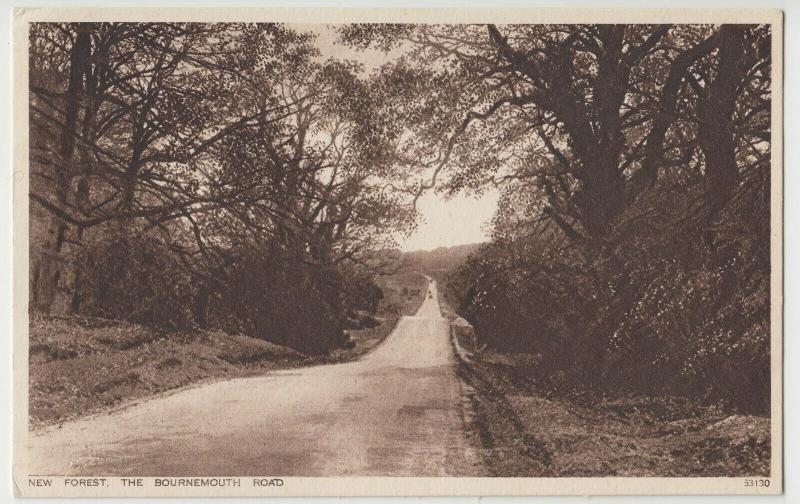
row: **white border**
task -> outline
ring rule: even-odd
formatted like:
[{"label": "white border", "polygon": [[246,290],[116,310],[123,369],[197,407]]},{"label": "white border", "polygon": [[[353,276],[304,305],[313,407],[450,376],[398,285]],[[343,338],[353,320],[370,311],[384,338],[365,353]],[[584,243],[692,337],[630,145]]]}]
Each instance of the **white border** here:
[{"label": "white border", "polygon": [[[651,20],[652,13],[634,12],[623,12],[608,10],[597,10],[581,9],[569,13],[569,22],[599,22],[610,19],[608,16],[621,16],[612,18],[616,21],[633,22]],[[395,494],[399,491],[402,494],[437,493],[424,490],[432,490],[429,484],[421,479],[412,478],[414,481],[412,485],[411,479],[401,478],[389,478],[393,481],[386,481],[381,483],[385,490],[395,489],[395,491],[383,492],[385,494]],[[659,493],[685,493],[690,490],[686,485],[681,483],[690,483],[682,480],[691,480],[698,483],[705,479],[691,478],[671,478],[667,479],[657,479],[657,483],[661,490],[655,489]],[[603,480],[601,487],[593,487],[591,493],[597,493],[616,492],[620,489],[616,485],[623,482],[628,486],[627,478],[623,479],[619,478],[599,478]],[[191,14],[187,16],[186,11],[178,12],[171,9],[158,9],[160,19],[164,15],[168,16],[180,14],[179,18],[184,20],[190,17],[195,20],[208,20],[208,18],[204,18],[204,12],[199,10],[189,11]],[[551,10],[537,10],[537,21],[564,21],[563,12],[555,12]],[[470,494],[481,493],[486,494],[488,489],[484,484],[477,487],[472,487],[472,485],[459,485],[466,490],[459,491],[452,489],[445,489],[447,494]],[[320,21],[329,22],[336,22],[330,18],[326,13],[324,18],[320,18],[320,9],[314,9],[304,13],[304,19],[308,22]],[[479,16],[484,22],[489,16],[497,22],[502,22],[507,18],[496,10],[483,11]],[[787,247],[792,251],[792,244],[796,244],[797,237],[792,226],[786,227],[787,237]],[[676,13],[673,10],[672,14],[679,16],[690,16],[692,22],[702,21],[702,14],[699,18],[695,16],[702,13],[687,11],[686,10]],[[345,490],[344,494],[361,494],[362,492],[357,491],[361,486],[357,480],[363,479],[361,478],[346,481],[346,483],[356,485],[351,487],[349,492]],[[796,270],[790,266],[795,263],[789,261],[789,255],[787,255],[786,263],[787,267],[787,286],[790,279],[796,277]],[[797,318],[791,310],[787,310],[787,326],[797,327]],[[536,485],[539,491],[543,490],[547,493],[561,493],[556,489],[546,490],[550,485],[547,484],[547,480],[538,480],[543,486]],[[242,19],[253,20],[253,11],[249,9],[245,18],[230,15],[229,10],[224,17],[231,20],[238,19]],[[311,485],[316,489],[321,489],[316,485],[327,485],[326,481],[311,481],[314,480],[328,480],[314,478],[308,479],[307,483]],[[626,487],[632,489],[633,493],[648,493],[653,492],[654,488],[646,489],[637,485],[634,487]],[[780,151],[777,137],[773,141],[773,156],[780,156]],[[7,121],[1,126],[3,132],[2,139],[3,143],[7,145],[8,132],[6,130]],[[387,13],[375,10],[373,20],[381,20]],[[503,484],[506,488],[509,486],[516,486],[512,483],[517,479],[510,481],[494,479],[492,480]],[[795,187],[794,179],[788,172],[786,175],[786,181],[787,187],[791,185]],[[473,14],[459,14],[459,21],[470,21]],[[796,209],[789,199],[787,202],[787,219],[789,219],[789,213]],[[787,119],[792,109],[791,105],[792,101],[787,99],[786,103]],[[439,14],[435,13],[431,13],[427,15],[431,21],[444,18],[438,18]],[[453,22],[453,12],[443,13],[448,21]],[[561,478],[554,481],[555,485],[564,484],[567,479]],[[3,183],[2,190],[6,191],[7,188],[5,184],[11,177],[3,177]],[[4,193],[0,193],[0,198],[5,204],[9,204],[11,198],[1,198]],[[4,231],[4,227],[9,225],[7,219],[2,221],[2,227],[0,227],[0,231]],[[7,292],[3,292],[4,296],[3,300],[3,304],[10,303],[10,298],[6,298]],[[0,278],[9,278],[11,272],[4,269],[4,276]],[[718,22],[726,19],[721,18],[714,14],[713,21]],[[791,66],[787,65],[786,72],[791,72],[797,65]],[[396,20],[396,15],[403,16],[407,14],[394,12],[392,19]],[[4,383],[0,381],[0,390],[8,390]],[[773,352],[773,359],[780,359],[779,352]],[[128,14],[133,16],[131,20],[136,19],[137,12],[132,11]],[[788,374],[793,368],[788,363],[786,367],[788,380]],[[58,13],[58,15],[67,14],[67,11],[52,11]],[[17,265],[23,267],[22,271],[27,271],[27,264]],[[780,188],[780,184],[772,186],[774,191]],[[775,253],[780,251],[776,248],[773,248],[773,258],[775,257]],[[776,97],[774,107],[777,107],[780,102]],[[700,2],[689,2],[690,5],[697,6]],[[519,16],[514,16],[514,21],[520,21]],[[792,86],[787,83],[786,90],[790,90]],[[2,254],[6,254],[10,251],[4,248]],[[641,5],[643,2],[633,2],[634,5]],[[796,436],[791,438],[796,446]],[[792,166],[789,162],[788,154],[787,157],[787,166]],[[342,479],[336,479],[337,482],[345,483]],[[0,148],[0,152],[9,152],[7,150]],[[203,495],[210,495],[207,491],[203,491]],[[726,2],[727,7],[734,2]],[[85,15],[81,15],[80,19],[86,19]],[[27,289],[27,281],[22,282]],[[213,20],[218,20],[221,18],[215,16]],[[791,31],[787,29],[785,32],[789,35]],[[773,327],[776,320],[773,315]],[[634,478],[633,480],[643,481],[642,479]],[[797,82],[793,79],[792,82],[797,86]],[[24,114],[25,121],[27,121],[27,114]],[[779,112],[773,116],[780,117]],[[64,20],[64,17],[59,17],[58,20]],[[110,2],[102,2],[105,6]],[[581,480],[576,482],[582,486]],[[434,482],[435,487],[441,486]],[[9,285],[10,283],[3,282],[4,285]],[[26,184],[24,180],[21,180],[22,184]],[[11,338],[8,338],[4,341],[8,342]],[[673,483],[680,485],[673,487]],[[191,5],[196,5],[196,2],[192,2]],[[734,480],[741,481],[740,477]],[[28,194],[26,189],[23,194]],[[778,451],[773,453],[778,456]],[[3,261],[7,264],[11,261]],[[780,318],[778,318],[778,324],[780,324]],[[11,233],[4,235],[8,237]],[[528,490],[535,490],[533,487]],[[27,211],[26,209],[25,213],[27,218]],[[0,255],[1,260],[4,255]],[[773,387],[774,392],[777,387]],[[787,18],[787,27],[789,26]],[[9,72],[4,75],[10,75]],[[368,479],[374,482],[374,479]],[[529,2],[526,6],[530,6]],[[674,19],[679,21],[682,19]],[[0,106],[0,110],[4,109]],[[11,175],[7,171],[6,174]],[[23,207],[27,209],[27,205]],[[11,310],[3,312],[7,313]],[[99,11],[94,10],[95,13]],[[275,14],[279,16],[282,14]]]}]

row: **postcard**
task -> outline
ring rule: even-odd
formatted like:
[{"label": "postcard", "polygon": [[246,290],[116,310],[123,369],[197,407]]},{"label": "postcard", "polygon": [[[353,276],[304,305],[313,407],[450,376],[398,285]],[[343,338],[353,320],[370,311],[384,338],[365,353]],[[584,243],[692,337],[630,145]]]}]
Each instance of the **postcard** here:
[{"label": "postcard", "polygon": [[14,481],[19,496],[48,497],[658,494],[774,494],[782,492],[782,13],[772,10],[133,8],[18,8],[14,14],[15,325],[14,344]]}]

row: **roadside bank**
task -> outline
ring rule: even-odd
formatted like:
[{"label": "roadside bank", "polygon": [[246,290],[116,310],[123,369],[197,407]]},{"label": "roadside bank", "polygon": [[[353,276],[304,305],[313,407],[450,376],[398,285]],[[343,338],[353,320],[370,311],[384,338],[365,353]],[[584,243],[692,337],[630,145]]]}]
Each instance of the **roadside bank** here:
[{"label": "roadside bank", "polygon": [[659,476],[663,477],[700,476],[767,476],[770,469],[770,419],[766,417],[734,414],[712,407],[704,407],[684,398],[635,396],[619,397],[594,396],[590,393],[571,394],[549,389],[547,385],[537,381],[532,370],[537,363],[536,355],[506,353],[487,349],[471,352],[464,343],[463,326],[451,332],[451,338],[458,360],[460,377],[464,382],[470,412],[468,426],[482,442],[481,452],[486,465],[494,475],[540,477]]}]

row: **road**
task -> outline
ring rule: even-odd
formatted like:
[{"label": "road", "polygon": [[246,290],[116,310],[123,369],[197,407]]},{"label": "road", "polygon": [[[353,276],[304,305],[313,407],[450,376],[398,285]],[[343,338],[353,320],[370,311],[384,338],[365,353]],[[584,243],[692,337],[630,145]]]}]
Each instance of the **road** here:
[{"label": "road", "polygon": [[156,398],[109,415],[86,418],[29,435],[29,475],[223,476],[416,476],[483,475],[480,459],[466,434],[461,384],[455,373],[455,361],[448,337],[448,324],[439,311],[435,281],[430,281],[426,298],[416,315],[402,318],[390,336],[374,351],[355,362],[273,372],[265,376],[217,382]]}]

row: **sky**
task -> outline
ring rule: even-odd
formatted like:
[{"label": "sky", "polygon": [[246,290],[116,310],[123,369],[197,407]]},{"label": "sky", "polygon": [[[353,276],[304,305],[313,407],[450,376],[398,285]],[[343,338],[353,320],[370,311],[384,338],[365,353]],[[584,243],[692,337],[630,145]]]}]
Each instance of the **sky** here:
[{"label": "sky", "polygon": [[[451,198],[447,198],[429,191],[418,200],[417,206],[421,219],[415,232],[409,236],[396,238],[402,251],[423,250],[487,241],[489,232],[487,225],[495,211],[500,194],[494,190],[489,190],[481,197],[468,196],[461,194]],[[396,57],[402,52],[397,50],[387,54],[375,49],[360,51],[338,43],[338,36],[331,25],[292,25],[297,31],[312,32],[317,35],[317,45],[324,59],[335,58],[359,61],[364,65],[366,72],[370,72],[392,57]]]},{"label": "sky", "polygon": [[422,215],[422,219],[414,233],[407,238],[398,240],[402,251],[430,250],[435,248],[488,241],[488,223],[495,211],[499,195],[497,191],[490,191],[479,197],[469,196],[461,194],[448,199],[430,192],[421,197],[417,204],[417,208]]}]

